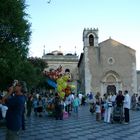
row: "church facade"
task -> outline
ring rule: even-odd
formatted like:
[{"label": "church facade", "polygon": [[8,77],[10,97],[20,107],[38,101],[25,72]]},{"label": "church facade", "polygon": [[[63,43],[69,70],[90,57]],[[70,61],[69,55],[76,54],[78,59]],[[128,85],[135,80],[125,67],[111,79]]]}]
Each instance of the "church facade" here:
[{"label": "church facade", "polygon": [[98,43],[98,29],[93,28],[95,29],[84,29],[83,34],[83,52],[80,57],[78,65],[79,76],[78,85],[78,90],[86,94],[90,92],[95,92],[95,94],[98,90],[102,95],[105,93],[111,92],[116,93],[120,90],[125,91],[123,90],[127,90],[131,93],[137,93],[137,81],[136,60],[136,54],[135,56],[136,51],[133,49],[121,43],[110,38],[102,42]]}]

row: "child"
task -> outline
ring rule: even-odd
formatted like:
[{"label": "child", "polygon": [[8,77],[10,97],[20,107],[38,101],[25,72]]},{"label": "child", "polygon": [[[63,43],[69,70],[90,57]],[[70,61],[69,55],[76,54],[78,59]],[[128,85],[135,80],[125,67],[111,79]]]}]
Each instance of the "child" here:
[{"label": "child", "polygon": [[95,105],[96,109],[95,107],[96,117],[96,121],[100,121],[101,119],[101,104],[102,100],[100,96],[100,93],[98,91],[95,97],[96,99],[96,107]]},{"label": "child", "polygon": [[80,104],[80,99],[79,101],[78,95],[74,97],[73,104],[74,111],[78,117],[78,108]]},{"label": "child", "polygon": [[101,110],[100,103],[98,102],[96,102],[96,111],[95,109],[96,113],[96,121],[100,121],[101,119]]}]

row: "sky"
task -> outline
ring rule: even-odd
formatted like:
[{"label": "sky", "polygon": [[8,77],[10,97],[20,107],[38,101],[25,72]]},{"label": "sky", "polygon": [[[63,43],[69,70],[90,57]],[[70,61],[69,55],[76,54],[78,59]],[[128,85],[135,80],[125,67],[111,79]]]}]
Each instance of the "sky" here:
[{"label": "sky", "polygon": [[26,11],[29,15],[28,19],[31,24],[31,28],[32,32],[31,41],[29,47],[30,51],[29,55],[35,57],[42,57],[43,53],[43,49],[45,48],[45,53],[48,53],[57,50],[64,52],[64,54],[69,53],[76,53],[80,56],[81,52],[83,52],[83,42],[82,37],[84,28],[99,28],[99,43],[106,40],[110,37],[115,40],[128,46],[135,50],[136,50],[137,69],[140,70],[140,62],[139,58],[140,54],[140,11],[140,0],[26,0],[27,7]]}]

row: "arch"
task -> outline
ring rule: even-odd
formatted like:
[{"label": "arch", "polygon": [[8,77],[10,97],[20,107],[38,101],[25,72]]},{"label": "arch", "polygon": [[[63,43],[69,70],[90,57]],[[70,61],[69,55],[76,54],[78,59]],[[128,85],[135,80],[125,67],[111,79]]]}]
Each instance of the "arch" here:
[{"label": "arch", "polygon": [[93,35],[94,38],[98,38],[97,34],[96,33],[96,32],[91,31],[93,32],[90,31],[86,33],[88,34],[85,35],[86,38],[89,38],[90,35]]},{"label": "arch", "polygon": [[65,74],[66,72],[70,73],[70,69],[66,68],[65,70]]},{"label": "arch", "polygon": [[108,71],[103,75],[102,82],[106,82],[110,83],[113,82],[111,83],[117,82],[121,82],[121,80],[119,74],[114,71],[110,70],[111,71]]},{"label": "arch", "polygon": [[116,77],[113,76],[115,75],[108,75],[108,77],[106,77],[106,82],[109,83],[115,83],[116,81]]},{"label": "arch", "polygon": [[110,71],[105,72],[103,75],[101,82],[101,92],[103,93],[107,92],[105,93],[118,93],[119,90],[122,90],[122,81],[120,75],[116,72],[112,70],[108,70]]},{"label": "arch", "polygon": [[94,46],[94,37],[91,33],[89,36],[89,46]]}]

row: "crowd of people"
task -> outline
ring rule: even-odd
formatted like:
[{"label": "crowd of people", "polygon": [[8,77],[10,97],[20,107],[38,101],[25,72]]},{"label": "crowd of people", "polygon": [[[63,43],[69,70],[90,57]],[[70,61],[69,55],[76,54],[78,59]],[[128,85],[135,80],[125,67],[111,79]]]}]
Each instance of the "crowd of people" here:
[{"label": "crowd of people", "polygon": [[[120,89],[117,94],[113,93],[107,93],[103,95],[103,98],[98,91],[96,95],[95,95],[91,92],[92,93],[88,94],[88,101],[90,105],[90,112],[93,113],[95,112],[96,114],[96,120],[99,121],[103,120],[106,123],[112,123],[116,112],[119,113],[117,112],[121,113],[116,115],[118,117],[118,121],[122,123],[127,124],[130,122],[129,111],[130,109],[135,110],[139,110],[140,102],[140,96],[137,95],[139,94],[133,94],[132,97],[130,96],[128,91],[126,90],[125,89],[124,94]],[[117,119],[116,117],[115,119]]]},{"label": "crowd of people", "polygon": [[[6,135],[6,140],[18,140],[20,131],[26,129],[25,124],[25,118],[30,118],[33,114],[37,117],[42,117],[49,114],[51,111],[51,117],[53,117],[57,120],[61,120],[68,117],[71,114],[72,108],[77,117],[78,115],[78,106],[80,105],[80,101],[77,95],[75,95],[72,93],[68,96],[64,98],[61,98],[58,93],[51,94],[47,95],[42,95],[34,93],[35,92],[27,93],[28,92],[24,90],[24,83],[21,81],[16,81],[16,85],[15,82],[13,85],[13,83],[8,86],[7,93],[6,95],[1,95],[0,98],[0,119],[5,119],[6,121],[7,132]],[[5,115],[2,114],[4,114],[3,112],[5,111]],[[3,108],[8,108],[4,110]]]},{"label": "crowd of people", "polygon": [[21,129],[25,131],[25,117],[29,118],[33,115],[37,117],[42,117],[46,115],[50,116],[57,120],[62,120],[69,117],[71,113],[75,114],[76,117],[78,117],[78,109],[80,105],[90,104],[90,112],[93,113],[95,112],[96,116],[96,121],[102,121],[106,123],[111,123],[112,121],[112,114],[113,114],[116,107],[120,108],[120,109],[122,113],[122,118],[124,115],[124,123],[127,124],[130,122],[129,113],[130,107],[134,110],[136,110],[138,105],[140,101],[140,96],[139,98],[137,94],[134,94],[131,98],[127,90],[123,92],[120,90],[117,94],[111,93],[107,93],[102,96],[98,91],[96,94],[90,93],[86,95],[80,94],[76,94],[72,93],[68,96],[64,98],[61,98],[58,93],[54,93],[42,95],[34,93],[35,92],[29,93],[28,93],[24,89],[24,84],[22,81],[18,81],[13,87],[13,84],[9,85],[7,94],[4,97],[0,96],[0,108],[6,109],[5,110],[6,114],[2,116],[6,121],[7,131],[6,136],[6,140],[18,140],[19,138],[19,133]]}]

